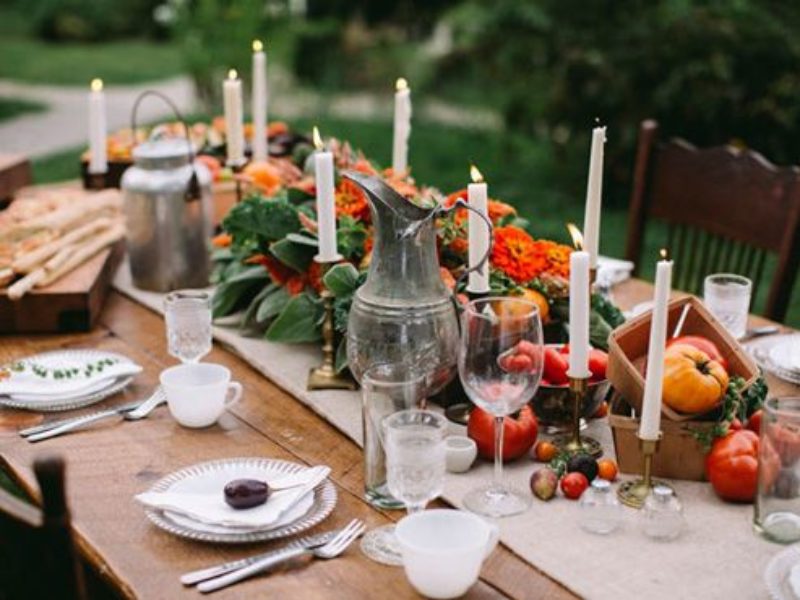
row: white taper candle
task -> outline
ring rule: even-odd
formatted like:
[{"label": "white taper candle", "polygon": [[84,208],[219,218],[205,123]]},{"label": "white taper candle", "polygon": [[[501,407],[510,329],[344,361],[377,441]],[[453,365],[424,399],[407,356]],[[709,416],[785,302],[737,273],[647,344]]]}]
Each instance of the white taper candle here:
[{"label": "white taper candle", "polygon": [[394,111],[393,146],[392,159],[392,168],[395,174],[402,174],[408,169],[408,144],[411,128],[410,123],[412,111],[410,95],[410,90],[405,79],[399,78],[396,83]]},{"label": "white taper candle", "polygon": [[317,149],[315,153],[315,178],[319,252],[316,259],[321,262],[334,262],[340,259],[337,248],[333,156],[331,152],[325,151],[318,130],[314,127],[314,138]]},{"label": "white taper candle", "polygon": [[[469,210],[468,217],[468,264],[470,268],[475,267],[483,258],[489,250],[490,242],[490,233],[485,221],[473,212]],[[488,187],[478,169],[472,164],[470,171],[473,182],[468,187],[468,202],[470,206],[486,216],[488,215]],[[489,268],[488,261],[479,270],[470,272],[467,291],[478,294],[490,292],[489,277]]]},{"label": "white taper candle", "polygon": [[639,437],[646,440],[657,440],[659,435],[661,414],[665,348],[667,335],[668,305],[671,285],[672,261],[664,259],[657,263],[655,286],[654,305],[652,313],[647,359],[647,365]]},{"label": "white taper candle", "polygon": [[88,121],[90,158],[87,171],[91,174],[101,174],[107,172],[107,125],[105,95],[103,91],[103,83],[101,79],[93,79],[90,86],[91,88],[88,99],[89,117]]},{"label": "white taper candle", "polygon": [[597,127],[593,129],[591,149],[586,198],[583,233],[584,237],[584,247],[590,256],[590,266],[596,269],[599,251],[600,225],[601,215],[604,154],[604,144],[606,140],[606,127]]},{"label": "white taper candle", "polygon": [[224,112],[226,133],[227,161],[229,165],[241,166],[245,162],[244,151],[243,112],[242,83],[235,70],[231,69],[223,85]]},{"label": "white taper candle", "polygon": [[253,45],[252,70],[252,114],[253,126],[252,153],[254,161],[263,161],[267,159],[268,155],[267,125],[268,103],[267,70],[267,57],[260,40],[254,40]]}]

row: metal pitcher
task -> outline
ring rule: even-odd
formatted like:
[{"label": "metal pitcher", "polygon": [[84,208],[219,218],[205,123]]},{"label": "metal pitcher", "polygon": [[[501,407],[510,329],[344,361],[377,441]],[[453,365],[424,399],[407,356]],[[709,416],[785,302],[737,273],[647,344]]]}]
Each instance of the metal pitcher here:
[{"label": "metal pitcher", "polygon": [[451,294],[441,279],[437,254],[434,209],[422,208],[408,201],[380,179],[353,172],[343,174],[363,189],[369,199],[374,229],[374,245],[366,282],[356,291],[349,315],[347,331],[347,352],[349,368],[357,380],[373,365],[385,363],[404,363],[417,367],[427,374],[427,393],[432,395],[446,385],[456,373],[459,335],[457,316]]},{"label": "metal pitcher", "polygon": [[157,92],[145,92],[137,100],[133,108],[132,129],[136,131],[136,111],[141,100],[148,95],[158,96],[170,104],[185,128],[186,139],[151,139],[135,147],[133,151],[134,164],[125,171],[121,181],[127,225],[127,246],[133,283],[139,288],[162,292],[183,288],[200,288],[209,285],[210,265],[208,243],[213,231],[211,175],[206,167],[194,160],[195,154],[189,136],[188,128],[171,101]]}]

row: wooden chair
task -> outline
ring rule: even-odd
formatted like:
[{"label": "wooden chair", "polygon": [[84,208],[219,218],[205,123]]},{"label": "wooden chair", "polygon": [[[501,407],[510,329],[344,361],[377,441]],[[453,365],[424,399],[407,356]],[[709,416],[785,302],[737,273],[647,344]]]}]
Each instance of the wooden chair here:
[{"label": "wooden chair", "polygon": [[0,597],[4,600],[31,599],[56,599],[73,600],[86,598],[83,576],[72,541],[69,512],[66,503],[64,484],[64,461],[58,457],[35,460],[34,471],[41,490],[42,505],[40,509],[17,498],[5,490],[0,489]]},{"label": "wooden chair", "polygon": [[645,226],[650,217],[667,224],[667,246],[676,263],[672,287],[701,295],[704,276],[716,272],[734,272],[748,277],[753,281],[754,299],[762,282],[768,255],[776,255],[776,261],[763,313],[775,321],[784,321],[800,261],[800,169],[796,167],[777,167],[755,152],[727,146],[699,149],[680,139],[658,142],[658,123],[649,119],[641,124],[633,179],[625,257],[640,266]]}]

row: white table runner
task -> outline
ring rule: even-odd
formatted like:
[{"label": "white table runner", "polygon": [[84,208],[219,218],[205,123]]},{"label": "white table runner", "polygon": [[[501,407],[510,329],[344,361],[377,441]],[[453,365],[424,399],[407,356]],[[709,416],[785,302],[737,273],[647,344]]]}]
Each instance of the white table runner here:
[{"label": "white table runner", "polygon": [[[752,530],[753,506],[728,504],[717,499],[709,484],[674,480],[673,485],[684,507],[688,528],[678,540],[661,544],[644,537],[639,528],[640,512],[626,507],[623,528],[607,537],[585,533],[577,525],[578,503],[559,497],[547,503],[534,499],[533,507],[522,515],[499,520],[502,544],[580,596],[602,600],[649,600],[764,599],[769,597],[762,577],[768,560],[783,548],[760,539]],[[361,446],[360,396],[356,391],[307,391],[305,387],[309,369],[319,363],[320,351],[313,346],[278,344],[241,336],[236,328],[214,327],[215,338],[230,347],[269,379],[308,406]],[[467,474],[447,476],[444,498],[456,506],[470,489],[488,481],[493,476],[490,463],[479,463]],[[132,285],[127,264],[122,264],[113,283],[117,290],[161,314],[165,295],[139,290]],[[505,466],[506,481],[526,490],[531,472],[542,465],[526,457]],[[611,432],[605,420],[591,422],[587,432],[602,443],[608,456],[614,456]]]}]

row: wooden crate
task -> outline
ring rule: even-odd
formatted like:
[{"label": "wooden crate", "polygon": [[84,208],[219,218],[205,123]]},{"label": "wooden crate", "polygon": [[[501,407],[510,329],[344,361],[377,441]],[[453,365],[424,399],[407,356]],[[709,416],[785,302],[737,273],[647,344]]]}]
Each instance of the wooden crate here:
[{"label": "wooden crate", "polygon": [[[641,412],[644,389],[643,364],[646,358],[648,348],[652,311],[648,311],[623,325],[612,332],[609,339],[609,359],[607,375],[613,386],[619,393],[639,414]],[[668,310],[668,333],[673,331],[686,304],[691,304],[681,335],[697,335],[705,337],[714,342],[728,362],[730,376],[736,375],[744,377],[747,387],[755,381],[759,373],[757,366],[752,359],[722,325],[706,308],[697,297],[687,296],[670,302]],[[674,421],[696,419],[698,415],[687,415],[679,413],[662,403],[662,414]]]},{"label": "wooden crate", "polygon": [[[659,445],[659,449],[653,460],[653,477],[700,481],[705,479],[705,451],[694,435],[692,431],[707,432],[716,424],[712,421],[672,421],[664,419],[662,423],[662,438]],[[633,409],[619,394],[615,392],[608,418],[611,427],[616,455],[619,468],[622,473],[637,475],[642,472],[642,456],[637,435],[639,427],[639,420],[633,416]]]}]

